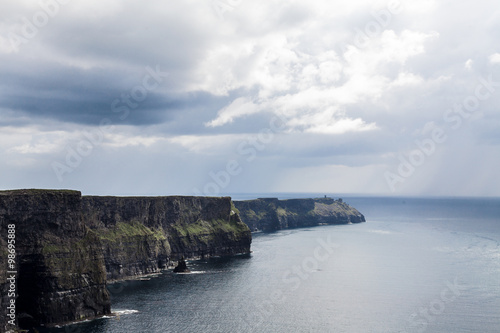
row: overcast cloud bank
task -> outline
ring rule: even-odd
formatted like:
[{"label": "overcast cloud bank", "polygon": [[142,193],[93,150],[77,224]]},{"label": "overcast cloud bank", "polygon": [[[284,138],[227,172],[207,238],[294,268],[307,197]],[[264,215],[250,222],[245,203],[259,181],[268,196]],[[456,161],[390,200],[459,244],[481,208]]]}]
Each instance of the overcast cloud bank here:
[{"label": "overcast cloud bank", "polygon": [[500,34],[500,11],[495,1],[355,1],[223,1],[114,1],[48,0],[33,2],[25,0],[0,4],[0,114],[1,188],[41,187],[46,188],[76,188],[88,194],[200,194],[221,195],[240,192],[331,192],[403,195],[459,195],[500,196],[500,178],[496,171],[500,156],[500,51],[496,37]]}]

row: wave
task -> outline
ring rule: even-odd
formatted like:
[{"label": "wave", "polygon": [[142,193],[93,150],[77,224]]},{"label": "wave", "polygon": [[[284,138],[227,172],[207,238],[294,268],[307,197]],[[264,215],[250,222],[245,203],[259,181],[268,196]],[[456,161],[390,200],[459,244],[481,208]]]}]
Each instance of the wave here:
[{"label": "wave", "polygon": [[189,272],[182,272],[176,273],[174,274],[183,275],[198,274],[205,274],[209,272],[205,271],[191,271]]},{"label": "wave", "polygon": [[[123,310],[115,310],[111,313],[115,316],[118,316],[132,314],[139,313],[139,311],[137,310],[132,310],[127,309]],[[107,318],[111,318],[113,317],[109,317]]]},{"label": "wave", "polygon": [[98,320],[106,319],[110,319],[122,316],[122,315],[126,315],[130,314],[139,313],[139,311],[137,310],[130,310],[126,309],[124,310],[118,310],[112,311],[111,315],[106,315],[100,316],[96,318],[74,321],[59,325],[55,325],[54,327],[56,328],[60,328],[72,325],[84,323],[93,321]]}]

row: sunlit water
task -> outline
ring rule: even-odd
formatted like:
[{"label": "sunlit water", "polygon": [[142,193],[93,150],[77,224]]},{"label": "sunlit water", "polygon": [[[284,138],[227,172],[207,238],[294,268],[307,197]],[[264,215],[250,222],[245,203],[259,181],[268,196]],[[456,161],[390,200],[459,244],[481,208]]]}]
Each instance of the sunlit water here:
[{"label": "sunlit water", "polygon": [[288,332],[496,332],[500,332],[500,199],[428,199],[346,198],[347,202],[359,209],[367,218],[368,223],[289,230],[268,234],[254,234],[251,255],[187,262],[194,274],[175,274],[169,271],[149,280],[129,281],[109,286],[112,296],[112,308],[117,316],[40,332]]}]

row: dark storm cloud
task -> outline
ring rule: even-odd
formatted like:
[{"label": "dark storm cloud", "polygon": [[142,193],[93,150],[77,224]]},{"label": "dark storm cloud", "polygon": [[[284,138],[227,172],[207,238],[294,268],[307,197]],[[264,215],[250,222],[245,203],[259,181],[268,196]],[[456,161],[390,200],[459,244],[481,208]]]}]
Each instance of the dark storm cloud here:
[{"label": "dark storm cloud", "polygon": [[[47,25],[37,29],[37,34],[19,45],[17,52],[1,54],[0,79],[0,108],[18,112],[20,116],[51,118],[55,120],[86,124],[97,124],[105,117],[125,124],[144,125],[164,122],[172,119],[172,114],[193,105],[195,107],[202,102],[210,104],[210,95],[185,94],[185,81],[190,71],[204,54],[209,35],[185,18],[196,14],[196,7],[190,7],[186,4],[154,4],[147,9],[137,3],[131,2],[127,5],[114,3],[104,5],[100,8],[80,3],[69,4],[59,9],[57,14]],[[129,99],[127,106],[131,111],[125,118],[123,111],[113,115],[113,103],[117,98],[124,102],[114,107],[124,107],[127,100],[124,96],[133,93],[134,88],[142,85],[146,76],[150,75],[148,68],[161,72],[161,80],[154,90],[148,90],[146,98],[137,93],[139,100]],[[42,10],[34,6],[30,8],[12,7],[14,17],[25,19]],[[23,37],[23,25],[10,29],[9,33]],[[178,16],[179,9],[185,13],[186,17]],[[26,21],[17,19],[22,24]]]},{"label": "dark storm cloud", "polygon": [[[19,117],[43,118],[89,125],[97,125],[105,118],[116,124],[149,125],[170,121],[178,113],[190,108],[199,108],[202,104],[208,108],[219,98],[203,92],[185,93],[165,90],[161,84],[168,85],[169,73],[158,67],[146,67],[140,71],[135,72],[109,68],[100,68],[82,69],[49,62],[26,63],[24,66],[0,67],[0,109],[15,111]],[[155,89],[147,89],[142,84],[146,77],[148,85],[153,85]],[[160,81],[155,81],[154,74],[158,75],[157,68],[162,76],[158,77]]]}]

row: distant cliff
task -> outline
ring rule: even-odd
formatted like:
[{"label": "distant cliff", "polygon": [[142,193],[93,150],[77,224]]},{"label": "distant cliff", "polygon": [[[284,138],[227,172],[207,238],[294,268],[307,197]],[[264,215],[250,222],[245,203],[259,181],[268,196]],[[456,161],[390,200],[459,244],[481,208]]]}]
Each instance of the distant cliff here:
[{"label": "distant cliff", "polygon": [[22,326],[59,323],[95,317],[110,313],[110,298],[105,284],[110,281],[156,272],[183,256],[189,258],[201,256],[226,255],[250,252],[251,232],[241,220],[229,198],[183,197],[82,197],[80,192],[47,190],[17,190],[13,191],[0,191],[0,228],[1,232],[0,299],[0,331],[6,330],[8,317],[5,312],[10,301],[8,296],[9,284],[7,269],[7,241],[8,225],[15,225],[17,285],[16,318]]},{"label": "distant cliff", "polygon": [[348,205],[340,199],[336,200],[324,197],[326,198],[308,199],[296,199],[280,200],[276,198],[262,198],[253,200],[239,201],[234,201],[234,205],[238,209],[240,217],[249,227],[253,231],[257,230],[270,231],[291,228],[312,226],[328,224],[341,224],[365,222],[364,216],[356,209]]}]

